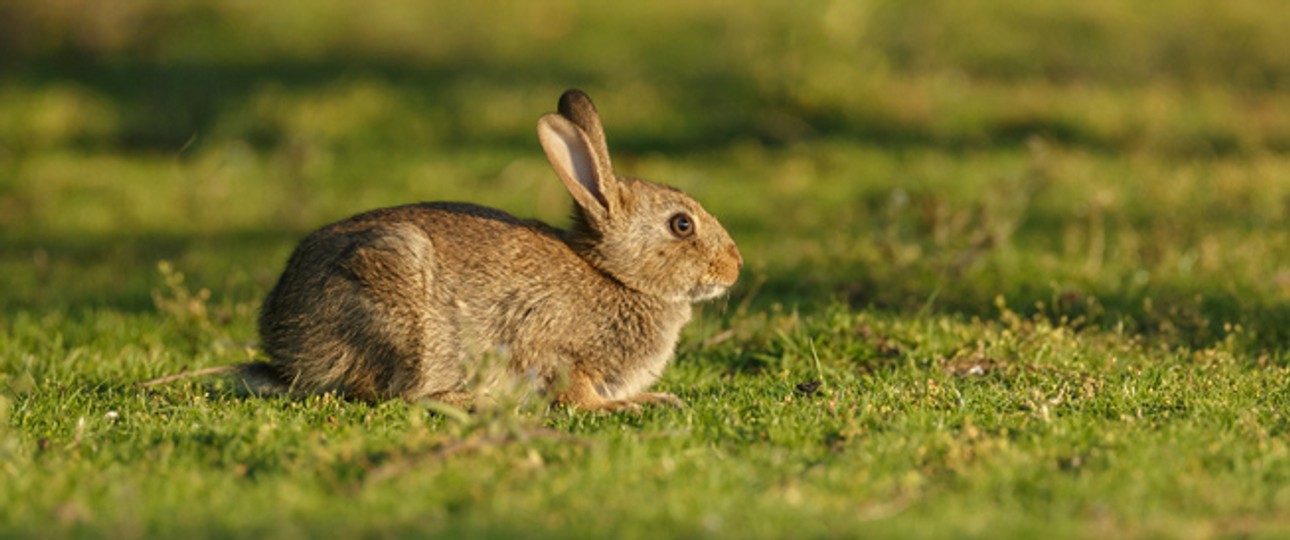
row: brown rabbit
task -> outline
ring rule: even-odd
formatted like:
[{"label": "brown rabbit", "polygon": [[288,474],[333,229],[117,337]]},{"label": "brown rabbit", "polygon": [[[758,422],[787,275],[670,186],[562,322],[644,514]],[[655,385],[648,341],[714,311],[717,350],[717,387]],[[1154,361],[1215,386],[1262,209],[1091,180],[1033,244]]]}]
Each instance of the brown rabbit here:
[{"label": "brown rabbit", "polygon": [[270,362],[239,366],[244,381],[256,391],[337,392],[361,399],[430,399],[465,405],[472,401],[466,378],[467,365],[491,353],[504,352],[510,373],[528,377],[559,402],[590,410],[636,408],[640,403],[683,403],[671,394],[646,392],[668,364],[682,326],[691,318],[691,304],[722,295],[736,280],[743,260],[729,234],[695,201],[675,188],[614,174],[597,110],[585,93],[572,89],[561,95],[557,113],[546,114],[538,121],[538,136],[549,161],[576,203],[571,230],[564,231],[494,209],[464,203],[434,202],[374,210],[322,228],[301,241],[263,305],[258,326]]}]

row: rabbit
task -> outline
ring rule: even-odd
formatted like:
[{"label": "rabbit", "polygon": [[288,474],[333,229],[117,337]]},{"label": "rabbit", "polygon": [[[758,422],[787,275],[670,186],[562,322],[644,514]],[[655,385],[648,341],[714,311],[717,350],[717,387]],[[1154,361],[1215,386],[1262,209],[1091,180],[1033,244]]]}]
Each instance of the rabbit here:
[{"label": "rabbit", "polygon": [[583,410],[636,410],[643,404],[684,405],[672,394],[647,391],[669,363],[682,328],[691,318],[692,304],[722,296],[736,281],[744,261],[730,235],[699,203],[676,188],[614,173],[598,111],[585,93],[570,89],[559,98],[558,112],[542,115],[537,124],[538,139],[554,171],[574,200],[572,225],[567,231],[486,207],[460,202],[430,202],[368,211],[322,228],[305,238],[290,257],[281,276],[264,301],[258,321],[262,347],[269,360],[239,367],[245,384],[255,392],[335,392],[362,400],[435,400],[463,407],[475,403],[467,377],[467,366],[492,353],[504,357],[506,371],[523,377],[556,402]]}]

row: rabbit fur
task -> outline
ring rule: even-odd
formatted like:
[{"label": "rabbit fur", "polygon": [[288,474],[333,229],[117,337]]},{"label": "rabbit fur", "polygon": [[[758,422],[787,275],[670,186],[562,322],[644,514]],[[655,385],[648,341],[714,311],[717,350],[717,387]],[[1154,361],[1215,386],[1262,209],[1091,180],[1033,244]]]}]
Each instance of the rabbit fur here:
[{"label": "rabbit fur", "polygon": [[431,399],[469,407],[480,389],[468,385],[467,367],[489,355],[504,357],[505,371],[524,378],[558,402],[586,410],[633,409],[644,403],[682,404],[674,395],[646,391],[660,376],[672,356],[680,330],[691,319],[691,304],[719,296],[735,283],[743,261],[729,233],[694,200],[675,188],[614,174],[598,112],[586,94],[570,89],[559,98],[558,112],[545,114],[538,122],[538,137],[551,165],[575,202],[571,229],[563,230],[468,202],[430,202],[369,211],[324,227],[301,241],[262,306],[258,327],[269,362],[248,365],[241,374],[252,391],[337,392],[359,399]]}]

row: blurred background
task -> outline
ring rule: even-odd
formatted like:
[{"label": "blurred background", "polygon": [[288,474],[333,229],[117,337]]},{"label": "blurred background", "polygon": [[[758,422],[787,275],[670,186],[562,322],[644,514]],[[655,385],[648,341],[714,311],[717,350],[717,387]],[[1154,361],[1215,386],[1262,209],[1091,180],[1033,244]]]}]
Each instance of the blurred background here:
[{"label": "blurred background", "polygon": [[152,311],[158,261],[168,260],[227,306],[237,333],[251,339],[250,308],[271,285],[295,241],[316,227],[368,208],[422,200],[463,199],[562,224],[569,203],[536,144],[534,122],[568,86],[584,88],[598,103],[619,171],[677,185],[697,196],[732,231],[750,265],[730,303],[742,309],[805,309],[839,302],[858,309],[939,310],[991,318],[1000,304],[1075,325],[1128,326],[1184,345],[1238,336],[1260,351],[1290,336],[1290,261],[1286,233],[1290,204],[1290,10],[1279,0],[1197,0],[757,1],[697,0],[632,3],[577,1],[132,0],[8,0],[0,5],[0,237],[1,313],[85,309]]}]

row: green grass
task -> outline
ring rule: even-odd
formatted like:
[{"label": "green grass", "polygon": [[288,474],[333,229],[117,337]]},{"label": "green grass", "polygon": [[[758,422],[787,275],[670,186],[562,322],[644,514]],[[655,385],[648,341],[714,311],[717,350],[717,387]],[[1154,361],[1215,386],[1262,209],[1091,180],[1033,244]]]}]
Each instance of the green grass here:
[{"label": "green grass", "polygon": [[[111,536],[855,537],[1189,537],[1290,535],[1290,63],[1283,46],[1290,13],[1272,1],[1052,2],[764,2],[745,8],[708,0],[628,6],[594,2],[487,2],[474,9],[429,2],[280,2],[259,7],[233,1],[96,3],[94,9],[18,0],[0,9],[0,537]],[[320,225],[369,208],[422,200],[468,200],[563,224],[569,203],[535,142],[534,122],[567,86],[582,86],[598,101],[619,170],[683,187],[723,221],[741,247],[748,266],[730,298],[703,307],[658,387],[686,399],[688,408],[595,416],[526,402],[465,416],[432,412],[425,404],[241,397],[218,378],[142,390],[137,381],[257,357],[254,314],[297,240]]]}]

